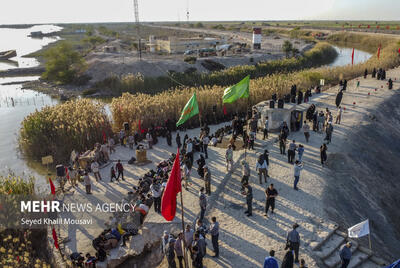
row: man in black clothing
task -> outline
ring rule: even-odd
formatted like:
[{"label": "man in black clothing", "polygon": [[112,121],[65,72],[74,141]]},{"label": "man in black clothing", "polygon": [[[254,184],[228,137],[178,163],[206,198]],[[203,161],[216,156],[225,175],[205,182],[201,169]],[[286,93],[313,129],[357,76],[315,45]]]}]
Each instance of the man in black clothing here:
[{"label": "man in black clothing", "polygon": [[273,184],[269,184],[271,185],[265,190],[266,198],[265,215],[265,216],[269,215],[266,213],[268,213],[269,207],[271,207],[271,211],[272,215],[274,213],[275,203],[275,199],[278,195],[278,193],[276,189],[275,189]]},{"label": "man in black clothing", "polygon": [[247,182],[244,186],[246,189],[244,193],[244,195],[246,195],[247,210],[244,212],[246,213],[248,217],[252,216],[252,201],[253,197],[252,188]]},{"label": "man in black clothing", "polygon": [[286,139],[284,134],[282,130],[279,136],[279,139],[280,153],[284,155],[287,153],[285,153],[286,145]]}]

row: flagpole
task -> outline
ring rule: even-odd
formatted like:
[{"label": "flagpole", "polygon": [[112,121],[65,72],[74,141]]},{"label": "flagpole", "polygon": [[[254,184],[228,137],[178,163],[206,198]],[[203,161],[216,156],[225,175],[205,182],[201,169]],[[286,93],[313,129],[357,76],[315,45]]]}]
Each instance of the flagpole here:
[{"label": "flagpole", "polygon": [[[184,211],[183,200],[183,196],[182,191],[183,193],[182,189],[180,192],[181,206],[181,214],[182,228],[183,235],[185,233],[185,229],[184,225],[185,227],[184,220]],[[185,267],[188,268],[187,258],[186,249],[185,247],[183,251],[185,263]]]},{"label": "flagpole", "polygon": [[370,233],[368,234],[369,242],[369,248],[371,251],[372,253],[372,247],[371,240]]}]

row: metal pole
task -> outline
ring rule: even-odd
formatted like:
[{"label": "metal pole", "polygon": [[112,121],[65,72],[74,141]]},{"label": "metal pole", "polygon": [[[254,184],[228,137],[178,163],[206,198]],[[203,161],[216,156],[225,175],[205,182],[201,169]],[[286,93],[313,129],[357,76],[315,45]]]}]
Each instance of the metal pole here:
[{"label": "metal pole", "polygon": [[[182,225],[182,229],[183,235],[185,231],[184,218],[184,214],[183,197],[182,190],[180,191],[181,207],[181,217]],[[184,253],[185,267],[186,268],[188,268],[186,252],[186,248],[184,248],[183,253]]]},{"label": "metal pole", "polygon": [[372,251],[371,239],[370,234],[369,232],[368,236],[369,240],[369,249]]}]

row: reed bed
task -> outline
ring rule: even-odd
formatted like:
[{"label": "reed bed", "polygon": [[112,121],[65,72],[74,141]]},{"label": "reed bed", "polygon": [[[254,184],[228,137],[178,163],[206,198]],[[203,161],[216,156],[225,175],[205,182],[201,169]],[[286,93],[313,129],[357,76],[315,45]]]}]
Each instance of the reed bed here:
[{"label": "reed bed", "polygon": [[[320,79],[324,78],[326,84],[337,84],[342,76],[345,79],[351,79],[363,75],[366,68],[371,72],[374,67],[379,68],[389,69],[400,65],[400,58],[398,54],[399,43],[396,40],[381,38],[373,38],[369,45],[372,48],[374,44],[376,50],[380,43],[382,47],[379,61],[376,54],[364,63],[331,68],[325,67],[314,68],[296,72],[288,73],[280,73],[254,79],[250,80],[250,96],[249,100],[240,100],[233,104],[226,105],[226,109],[228,113],[239,112],[245,112],[248,106],[253,105],[259,102],[270,99],[272,94],[276,92],[279,97],[285,94],[289,91],[291,84],[296,84],[299,90],[303,90],[307,89],[318,84]],[[135,129],[140,119],[143,127],[162,125],[168,119],[177,120],[182,109],[192,94],[196,91],[200,109],[203,119],[213,114],[212,109],[215,104],[217,107],[215,116],[219,118],[223,117],[223,110],[222,97],[225,87],[215,85],[213,86],[191,87],[166,91],[153,96],[146,94],[136,94],[124,93],[121,97],[112,99],[111,107],[115,129],[119,129],[123,122],[129,121]],[[191,125],[198,125],[198,117],[189,120]],[[357,36],[352,39],[354,41],[358,40],[362,42],[363,36]],[[347,34],[337,37],[337,41],[345,38],[349,38]],[[245,72],[241,76],[235,79],[243,79]]]},{"label": "reed bed", "polygon": [[104,109],[104,104],[99,102],[87,99],[80,99],[66,102],[52,107],[46,107],[29,115],[23,120],[19,138],[19,143],[22,150],[26,155],[36,160],[40,160],[43,156],[52,155],[55,163],[68,163],[71,152],[74,149],[80,152],[93,148],[94,143],[103,141],[103,134],[107,137],[112,133],[110,121]]}]

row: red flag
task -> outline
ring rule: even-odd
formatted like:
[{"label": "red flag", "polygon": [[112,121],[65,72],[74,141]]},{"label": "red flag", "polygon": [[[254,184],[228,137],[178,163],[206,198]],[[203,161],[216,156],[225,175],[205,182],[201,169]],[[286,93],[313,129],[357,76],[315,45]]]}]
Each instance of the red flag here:
[{"label": "red flag", "polygon": [[66,166],[65,169],[66,177],[69,181],[70,180],[69,171],[69,170]]},{"label": "red flag", "polygon": [[380,57],[381,45],[379,45],[377,55],[378,61]]},{"label": "red flag", "polygon": [[399,47],[398,53],[400,54],[400,49]]},{"label": "red flag", "polygon": [[105,131],[103,129],[102,133],[103,137],[103,143],[106,143],[107,139]]},{"label": "red flag", "polygon": [[368,25],[367,28],[370,28],[370,25]]},{"label": "red flag", "polygon": [[[45,213],[47,213],[47,209],[46,206],[43,208]],[[46,205],[47,203],[46,199],[45,198],[44,200],[43,200]]]},{"label": "red flag", "polygon": [[375,28],[379,29],[381,27],[379,25]]},{"label": "red flag", "polygon": [[354,49],[353,47],[351,58],[352,56],[352,66],[354,62]]},{"label": "red flag", "polygon": [[139,133],[142,133],[141,125],[141,121],[139,118],[138,125],[138,129]]},{"label": "red flag", "polygon": [[56,194],[55,186],[54,185],[50,177],[49,179],[51,191],[51,194],[54,195]]},{"label": "red flag", "polygon": [[57,250],[58,248],[59,250],[58,240],[57,235],[54,228],[52,228],[52,234],[54,242],[54,244]]},{"label": "red flag", "polygon": [[390,29],[390,26],[386,26],[386,29]]},{"label": "red flag", "polygon": [[167,221],[171,221],[174,219],[176,212],[176,198],[178,193],[182,191],[181,182],[181,173],[180,168],[179,151],[178,147],[177,153],[170,176],[168,180],[162,197],[161,208],[161,213]]},{"label": "red flag", "polygon": [[225,105],[223,107],[223,111],[224,115],[227,115],[227,111]]}]

